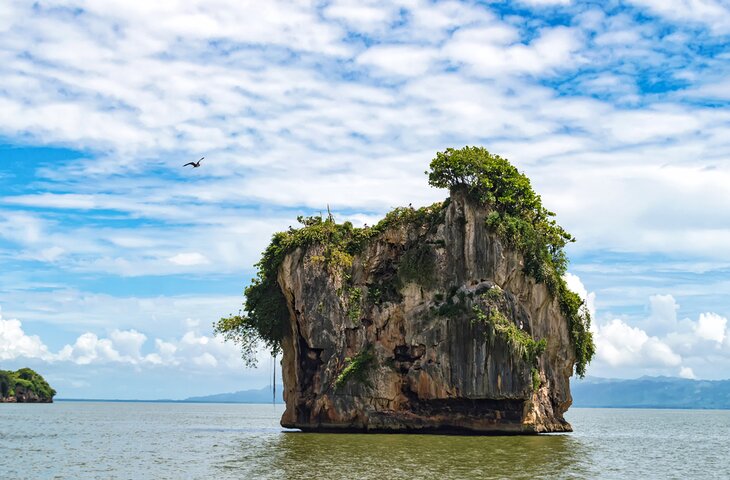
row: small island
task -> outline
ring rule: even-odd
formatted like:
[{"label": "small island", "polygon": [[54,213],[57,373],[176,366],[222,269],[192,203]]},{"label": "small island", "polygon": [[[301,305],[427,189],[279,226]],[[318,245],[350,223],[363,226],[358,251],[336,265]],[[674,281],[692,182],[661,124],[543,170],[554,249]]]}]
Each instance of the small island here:
[{"label": "small island", "polygon": [[233,315],[218,322],[216,331],[241,346],[244,360],[254,364],[257,345],[264,342],[274,354],[283,353],[282,376],[286,406],[281,422],[284,427],[323,432],[396,432],[486,434],[528,434],[572,431],[563,414],[572,403],[568,379],[575,373],[582,377],[596,349],[590,331],[590,314],[579,295],[570,291],[564,278],[568,261],[564,248],[574,238],[557,224],[526,176],[504,159],[478,146],[438,152],[427,171],[430,186],[449,190],[449,198],[428,207],[397,207],[375,226],[356,228],[351,222],[337,223],[332,215],[298,218],[302,226],[275,234],[258,265],[258,275],[246,289],[245,315]]},{"label": "small island", "polygon": [[10,371],[0,370],[0,403],[52,403],[56,392],[46,381],[40,374],[29,368],[23,368],[14,372]]}]

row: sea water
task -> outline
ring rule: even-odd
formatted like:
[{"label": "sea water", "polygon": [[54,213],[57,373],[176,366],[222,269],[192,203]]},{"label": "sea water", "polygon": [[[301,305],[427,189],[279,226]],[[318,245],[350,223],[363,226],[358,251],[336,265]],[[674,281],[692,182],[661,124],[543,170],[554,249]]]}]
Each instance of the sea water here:
[{"label": "sea water", "polygon": [[59,402],[52,404],[0,404],[0,479],[449,479],[655,478],[659,479],[730,478],[730,411],[607,409],[571,409],[566,416],[576,431],[570,434],[530,436],[471,436],[423,435],[315,434],[286,431],[277,424],[283,409],[281,405]]}]

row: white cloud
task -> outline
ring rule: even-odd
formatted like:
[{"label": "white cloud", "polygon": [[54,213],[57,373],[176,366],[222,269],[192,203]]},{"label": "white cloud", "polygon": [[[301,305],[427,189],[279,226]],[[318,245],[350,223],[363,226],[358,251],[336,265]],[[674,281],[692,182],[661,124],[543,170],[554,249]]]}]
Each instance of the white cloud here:
[{"label": "white cloud", "polygon": [[609,118],[604,123],[610,133],[621,143],[639,143],[654,140],[667,140],[682,135],[699,131],[703,124],[694,116],[685,112],[669,110],[663,111],[651,109],[641,111],[635,111],[617,112]]},{"label": "white cloud", "polygon": [[4,303],[8,312],[12,311],[14,317],[28,319],[67,330],[99,332],[120,329],[123,324],[126,329],[144,333],[150,338],[164,338],[171,334],[181,336],[184,332],[198,329],[201,324],[204,328],[221,317],[239,311],[243,298],[237,288],[228,295],[183,294],[171,296],[118,296],[71,289],[53,283],[33,284],[26,286],[13,285],[13,278],[0,284],[3,290],[9,292]]},{"label": "white cloud", "polygon": [[19,357],[38,358],[44,360],[52,359],[52,355],[37,335],[27,335],[22,329],[21,322],[15,319],[4,320],[0,314],[0,360],[11,360]]},{"label": "white cloud", "polygon": [[[12,31],[0,38],[0,63],[6,91],[0,95],[0,134],[106,152],[39,171],[55,184],[44,191],[4,196],[0,234],[14,242],[24,258],[57,264],[58,268],[129,275],[240,271],[254,263],[273,230],[291,224],[292,213],[248,211],[238,205],[260,205],[322,209],[328,204],[369,214],[410,202],[418,205],[444,196],[444,192],[429,191],[420,172],[436,150],[452,145],[483,143],[522,166],[535,181],[546,202],[579,237],[578,249],[724,256],[730,231],[711,219],[730,217],[730,203],[725,200],[728,115],[721,109],[683,103],[682,94],[645,96],[643,102],[630,101],[639,94],[634,68],[654,64],[691,79],[686,95],[701,91],[705,76],[685,65],[674,66],[681,55],[661,48],[686,43],[657,38],[657,28],[633,21],[629,15],[593,10],[581,13],[572,27],[546,27],[537,10],[527,29],[517,27],[528,18],[500,18],[489,5],[412,1],[396,3],[330,2],[322,9],[271,1],[263,9],[223,2],[213,13],[202,3],[103,7],[100,2],[65,2],[86,12],[73,22],[47,8],[31,14],[21,1],[9,7]],[[108,209],[130,220],[153,219],[165,228],[78,227],[72,230],[56,220],[60,212],[46,210],[86,211],[89,224],[104,219]],[[150,167],[172,173],[199,152],[210,162],[181,181],[175,174],[147,175]],[[344,25],[370,32],[374,36],[369,48],[350,37]],[[722,91],[722,63],[715,58],[713,82],[703,86],[710,92]],[[683,191],[681,206],[673,194],[691,178],[697,187]],[[567,93],[544,83],[544,79],[563,78]],[[695,163],[720,165],[715,171],[701,171]],[[206,241],[205,259],[191,255]],[[582,74],[578,68],[590,63],[591,73]],[[91,174],[100,182],[78,182]],[[199,26],[180,37],[192,22]],[[667,205],[677,207],[669,219]]]},{"label": "white cloud", "polygon": [[93,363],[101,363],[130,361],[121,356],[114,346],[110,339],[101,339],[94,333],[87,332],[79,336],[74,344],[64,346],[59,352],[56,358],[61,361],[70,361],[80,365],[87,365]]},{"label": "white cloud", "polygon": [[695,379],[696,377],[692,369],[688,367],[681,367],[679,373],[679,377],[687,379]]},{"label": "white cloud", "polygon": [[693,89],[688,92],[688,96],[725,101],[730,101],[730,80],[721,80],[723,81],[711,82],[702,84]]},{"label": "white cloud", "polygon": [[133,359],[137,359],[141,356],[140,351],[147,339],[147,336],[133,329],[126,331],[115,329],[110,333],[110,338],[118,352],[123,356]]},{"label": "white cloud", "polygon": [[630,0],[634,4],[648,8],[650,11],[680,23],[683,23],[688,21],[701,23],[707,25],[714,32],[720,34],[730,32],[730,5],[722,0]]},{"label": "white cloud", "polygon": [[388,5],[378,1],[372,2],[361,0],[337,0],[330,3],[324,10],[325,16],[334,19],[344,21],[348,27],[357,31],[366,32],[372,32],[384,29],[390,22],[394,20],[397,13],[397,9],[395,5]]},{"label": "white cloud", "polygon": [[520,3],[522,3],[534,6],[542,6],[563,5],[567,5],[571,4],[572,0],[520,0]]},{"label": "white cloud", "polygon": [[195,365],[205,367],[216,367],[218,364],[216,358],[209,353],[206,352],[198,356],[192,358],[192,361]]},{"label": "white cloud", "polygon": [[726,334],[727,319],[715,313],[707,312],[709,313],[701,313],[697,322],[694,328],[695,333],[699,338],[716,342],[720,345],[723,341]]},{"label": "white cloud", "polygon": [[[232,212],[198,209],[200,217],[194,219],[187,213],[179,217],[172,211],[154,213],[155,207],[144,215],[166,220],[174,225],[185,224],[177,227],[151,227],[142,229],[131,227],[81,227],[70,229],[37,213],[2,214],[0,209],[0,239],[4,238],[17,245],[13,256],[57,264],[68,269],[118,274],[128,276],[150,274],[178,273],[187,271],[238,272],[251,267],[274,229],[283,229],[294,219],[272,216],[265,220],[254,218],[239,218]],[[205,254],[194,250],[205,244]],[[246,248],[253,242],[260,246],[256,248]],[[25,201],[30,205],[31,199]]]},{"label": "white cloud", "polygon": [[21,242],[25,244],[37,244],[45,237],[44,232],[45,227],[44,222],[32,215],[24,212],[2,212],[2,217],[0,217],[0,236],[13,241]]},{"label": "white cloud", "polygon": [[201,323],[199,319],[191,318],[186,318],[184,322],[185,325],[188,330],[193,330],[197,329],[200,325],[200,323]]},{"label": "white cloud", "polygon": [[155,346],[156,352],[145,355],[145,361],[154,365],[172,365],[176,366],[180,364],[175,355],[178,349],[174,343],[163,341],[159,339],[155,339]]},{"label": "white cloud", "polygon": [[517,33],[513,28],[500,25],[485,27],[477,27],[458,31],[445,48],[445,52],[451,60],[465,64],[477,75],[495,78],[499,78],[511,73],[549,74],[556,69],[575,69],[575,59],[573,55],[580,47],[581,43],[578,31],[563,27],[556,27],[542,30],[539,36],[528,44],[514,43]]},{"label": "white cloud", "polygon": [[425,74],[438,55],[436,50],[416,46],[390,45],[382,45],[369,48],[357,58],[357,62],[364,65],[370,65],[389,73],[399,75],[412,76]]},{"label": "white cloud", "polygon": [[59,259],[66,251],[64,248],[56,246],[51,246],[51,247],[40,250],[40,254],[37,259],[47,262],[53,262]]},{"label": "white cloud", "polygon": [[201,265],[209,263],[208,259],[203,255],[197,252],[183,252],[185,253],[180,253],[168,259],[171,263],[178,265],[187,266]]},{"label": "white cloud", "polygon": [[[244,368],[237,346],[218,337],[203,335],[194,330],[190,330],[177,339],[162,340],[158,338],[154,340],[152,350],[145,354],[148,336],[134,329],[124,330],[114,329],[106,339],[92,332],[84,332],[71,344],[67,344],[56,353],[51,352],[38,336],[25,334],[20,320],[4,320],[0,315],[0,360],[7,361],[19,359],[38,360],[50,363],[68,362],[78,365],[97,365],[114,364],[144,367],[197,368],[201,369],[216,368],[231,370],[239,370]],[[257,353],[260,362],[268,359],[268,353],[262,350]]]},{"label": "white cloud", "polygon": [[677,312],[681,306],[676,301],[672,295],[660,295],[653,295],[649,298],[651,314],[651,318],[664,323],[667,323],[673,326],[676,322],[677,318]]},{"label": "white cloud", "polygon": [[680,365],[682,360],[681,356],[673,352],[671,348],[656,337],[650,337],[643,330],[628,325],[618,318],[607,323],[597,326],[595,334],[595,341],[597,348],[597,360],[603,362],[612,367],[624,367],[628,366],[645,368],[664,367],[671,367]]}]

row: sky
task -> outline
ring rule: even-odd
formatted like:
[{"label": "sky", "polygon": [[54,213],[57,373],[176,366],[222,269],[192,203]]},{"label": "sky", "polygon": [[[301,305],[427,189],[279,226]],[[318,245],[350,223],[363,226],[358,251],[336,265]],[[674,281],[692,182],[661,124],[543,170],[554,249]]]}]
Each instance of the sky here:
[{"label": "sky", "polygon": [[[178,398],[267,386],[274,361],[262,351],[258,369],[245,369],[236,347],[213,336],[212,322],[241,308],[243,289],[255,273],[254,265],[273,233],[296,223],[296,216],[316,214],[330,207],[338,219],[371,224],[394,206],[421,206],[443,199],[448,193],[428,187],[424,171],[438,150],[477,144],[510,160],[529,177],[546,206],[578,241],[569,246],[569,284],[585,297],[591,309],[598,352],[587,373],[592,376],[624,378],[659,375],[721,380],[730,370],[730,194],[730,2],[726,0],[639,0],[588,2],[567,0],[479,1],[252,1],[6,0],[0,3],[0,369],[35,368],[66,398]],[[204,156],[201,169],[181,165]]]}]

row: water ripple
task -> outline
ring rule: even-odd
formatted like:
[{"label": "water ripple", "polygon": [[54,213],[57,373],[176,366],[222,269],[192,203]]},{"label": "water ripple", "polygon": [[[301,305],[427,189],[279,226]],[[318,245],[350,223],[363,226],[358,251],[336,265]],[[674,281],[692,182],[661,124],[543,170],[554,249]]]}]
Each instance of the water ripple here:
[{"label": "water ripple", "polygon": [[669,478],[728,478],[730,459],[726,453],[726,434],[730,429],[730,411],[703,411],[572,409],[568,416],[577,432],[573,434],[523,437],[471,437],[424,435],[394,435],[314,434],[285,431],[278,426],[281,408],[268,405],[234,405],[114,403],[84,403],[63,402],[40,408],[36,405],[0,405],[0,472],[13,479],[287,479],[379,479],[383,478],[438,479]]}]

